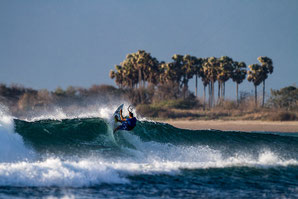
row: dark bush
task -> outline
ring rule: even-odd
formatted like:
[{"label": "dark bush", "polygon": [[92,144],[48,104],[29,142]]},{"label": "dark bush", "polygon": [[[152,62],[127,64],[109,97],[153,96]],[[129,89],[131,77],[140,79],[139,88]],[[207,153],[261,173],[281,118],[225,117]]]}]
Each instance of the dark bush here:
[{"label": "dark bush", "polygon": [[198,101],[194,98],[188,98],[186,99],[179,99],[167,100],[161,101],[152,105],[153,107],[162,108],[168,108],[185,109],[191,109],[199,105]]},{"label": "dark bush", "polygon": [[279,108],[283,108],[287,110],[298,110],[298,88],[295,86],[287,86],[289,87],[285,87],[279,90],[271,90],[271,96],[269,100],[268,99],[268,104],[274,107]]},{"label": "dark bush", "polygon": [[158,112],[159,114],[160,109],[156,107],[152,107],[149,105],[143,104],[141,104],[137,106],[136,109],[137,113],[141,115],[141,116],[148,117],[158,117]]},{"label": "dark bush", "polygon": [[153,97],[153,101],[156,102],[162,101],[164,100],[168,100],[177,99],[182,97],[182,94],[179,85],[179,83],[173,82],[165,84],[163,84],[159,85],[156,90]]},{"label": "dark bush", "polygon": [[167,119],[170,118],[172,119],[176,117],[175,114],[176,113],[172,113],[174,112],[167,110],[163,110],[163,109],[158,112],[158,117],[161,118]]},{"label": "dark bush", "polygon": [[174,108],[183,109],[191,109],[197,106],[198,105],[198,101],[197,100],[192,98],[187,98],[189,99],[182,100],[178,100],[178,102]]},{"label": "dark bush", "polygon": [[288,112],[280,112],[282,113],[277,113],[272,115],[271,120],[276,121],[293,121],[298,119],[296,115],[296,114]]}]

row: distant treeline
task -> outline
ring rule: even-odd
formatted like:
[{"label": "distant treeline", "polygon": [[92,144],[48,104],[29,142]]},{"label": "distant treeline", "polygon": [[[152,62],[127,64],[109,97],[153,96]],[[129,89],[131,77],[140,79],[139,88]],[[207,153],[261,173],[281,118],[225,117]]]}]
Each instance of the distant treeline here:
[{"label": "distant treeline", "polygon": [[5,84],[0,84],[0,104],[7,106],[12,114],[17,116],[20,115],[38,111],[47,111],[54,107],[61,107],[65,108],[74,109],[77,107],[82,107],[87,106],[91,104],[98,103],[109,102],[117,100],[122,101],[128,98],[125,93],[124,90],[115,88],[114,86],[106,85],[94,85],[88,89],[75,87],[70,86],[65,90],[59,87],[54,91],[49,91],[45,89],[37,90],[29,88],[24,88],[23,86],[17,85],[6,86]]},{"label": "distant treeline", "polygon": [[[152,110],[159,112],[164,110],[173,108],[180,109],[197,109],[204,108],[203,103],[190,92],[188,91],[187,97],[183,99],[183,93],[176,90],[172,87],[163,86],[143,88],[134,89],[126,88],[115,88],[114,86],[106,85],[94,85],[89,88],[69,87],[64,90],[59,87],[54,91],[49,91],[45,89],[37,90],[17,85],[6,86],[5,84],[0,84],[0,104],[8,107],[11,113],[15,116],[27,115],[29,113],[35,113],[39,111],[48,111],[55,107],[62,107],[66,110],[72,111],[92,105],[96,103],[106,104],[121,103],[124,101],[130,102],[135,105],[139,105],[140,110],[145,113],[149,111],[153,115]],[[289,86],[278,90],[271,90],[271,95],[266,104],[266,108],[271,108],[288,110],[293,111],[298,111],[298,88],[295,86]],[[250,96],[245,95],[240,98],[240,105],[243,101],[242,107],[249,109],[245,102],[245,101],[249,100]],[[235,101],[235,106],[229,106],[229,109],[236,109],[240,108]],[[146,104],[154,108],[146,109],[142,105]],[[225,103],[216,105],[219,106],[225,106]]]},{"label": "distant treeline", "polygon": [[257,107],[257,86],[263,83],[263,97],[262,106],[264,105],[265,91],[265,81],[269,74],[273,73],[273,63],[271,59],[267,57],[258,57],[259,64],[253,64],[248,66],[249,70],[247,70],[247,64],[241,61],[236,61],[226,55],[219,58],[214,57],[202,58],[189,55],[182,55],[176,54],[172,56],[172,62],[159,61],[149,53],[143,50],[140,50],[135,53],[128,54],[123,62],[115,66],[115,70],[110,70],[110,78],[115,79],[115,83],[121,88],[128,88],[133,89],[150,87],[162,90],[172,88],[174,92],[170,92],[169,94],[173,93],[173,98],[178,98],[181,92],[184,99],[190,94],[188,87],[189,80],[195,77],[195,94],[198,98],[198,79],[201,79],[204,87],[204,91],[203,100],[205,105],[206,91],[206,87],[208,87],[209,100],[208,103],[209,107],[213,107],[215,103],[214,89],[216,80],[218,83],[218,103],[225,98],[225,83],[230,79],[236,83],[236,98],[238,102],[238,86],[247,76],[247,80],[253,83],[255,88],[255,103]]}]

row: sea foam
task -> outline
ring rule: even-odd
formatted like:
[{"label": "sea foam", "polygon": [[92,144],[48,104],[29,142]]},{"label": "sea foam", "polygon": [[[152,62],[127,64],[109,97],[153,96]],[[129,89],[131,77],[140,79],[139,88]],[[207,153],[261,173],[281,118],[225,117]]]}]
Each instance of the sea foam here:
[{"label": "sea foam", "polygon": [[0,162],[14,162],[20,160],[28,159],[32,159],[34,156],[34,152],[26,147],[24,144],[22,137],[14,132],[14,126],[13,117],[10,116],[7,112],[4,107],[1,107],[0,110]]},{"label": "sea foam", "polygon": [[[158,175],[162,174],[173,175],[179,175],[183,169],[203,169],[233,167],[246,167],[267,168],[279,166],[298,165],[297,160],[282,160],[271,152],[266,151],[259,154],[258,158],[247,157],[238,155],[224,159],[218,151],[213,156],[214,150],[208,151],[208,148],[200,147],[185,147],[165,146],[159,146],[155,143],[151,143],[156,149],[151,148],[151,152],[147,155],[141,151],[138,157],[120,158],[114,158],[89,157],[77,159],[65,159],[50,157],[40,161],[22,161],[11,163],[0,163],[0,186],[49,186],[72,187],[86,187],[99,185],[103,183],[114,184],[123,184],[130,183],[129,176],[139,175],[143,174],[148,175]],[[156,151],[162,148],[167,150],[153,155]],[[168,155],[169,150],[174,151]],[[177,152],[177,157],[173,156]]]}]

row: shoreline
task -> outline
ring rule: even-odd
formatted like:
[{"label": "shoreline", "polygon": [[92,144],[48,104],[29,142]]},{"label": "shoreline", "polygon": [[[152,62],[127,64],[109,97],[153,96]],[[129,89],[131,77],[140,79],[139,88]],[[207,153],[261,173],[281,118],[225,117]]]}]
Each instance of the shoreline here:
[{"label": "shoreline", "polygon": [[257,132],[271,132],[294,133],[298,133],[298,121],[266,121],[244,120],[235,120],[231,121],[221,120],[164,120],[163,122],[167,123],[175,127],[179,128],[195,130],[200,130],[213,129],[227,131],[236,131]]}]

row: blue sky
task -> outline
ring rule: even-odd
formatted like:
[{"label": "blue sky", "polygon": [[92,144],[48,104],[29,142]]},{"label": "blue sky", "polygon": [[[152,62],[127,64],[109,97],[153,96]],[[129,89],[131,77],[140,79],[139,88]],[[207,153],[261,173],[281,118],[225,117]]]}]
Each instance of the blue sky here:
[{"label": "blue sky", "polygon": [[[159,60],[170,61],[173,54],[189,54],[199,57],[219,56],[227,55],[238,61],[245,61],[247,65],[257,63],[257,56],[268,56],[273,59],[274,67],[274,72],[266,81],[268,94],[271,88],[276,89],[298,83],[298,0],[207,0],[203,1],[193,0],[88,0],[84,1],[70,0],[33,1],[0,0],[0,82],[8,84],[15,83],[37,89],[46,88],[52,90],[60,86],[66,89],[69,85],[84,87],[88,87],[94,84],[108,84],[115,85],[113,80],[109,79],[108,72],[125,59],[126,54],[142,49],[146,50]],[[246,81],[239,89],[251,92],[254,88],[252,84]],[[235,88],[234,83],[230,81],[227,85],[227,93],[234,96]],[[203,86],[199,84],[200,94]],[[193,90],[193,80],[190,86]]]}]

